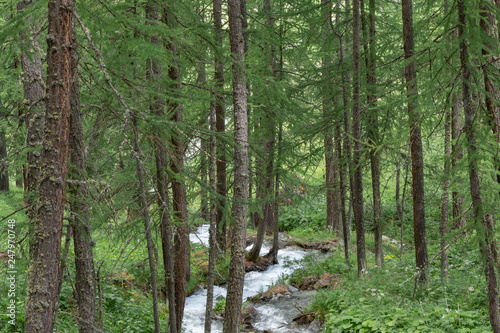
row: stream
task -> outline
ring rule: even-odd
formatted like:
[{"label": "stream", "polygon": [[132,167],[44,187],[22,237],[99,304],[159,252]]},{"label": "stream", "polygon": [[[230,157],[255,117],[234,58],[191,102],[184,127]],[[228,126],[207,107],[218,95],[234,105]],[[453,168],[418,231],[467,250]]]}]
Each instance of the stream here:
[{"label": "stream", "polygon": [[[244,302],[248,298],[256,295],[261,292],[266,290],[281,277],[289,275],[298,268],[298,265],[292,261],[302,259],[308,252],[296,247],[288,247],[279,250],[278,255],[279,264],[271,266],[264,272],[249,272],[245,274],[243,297]],[[296,327],[290,328],[291,319],[296,315],[295,301],[284,302],[281,307],[277,302],[270,304],[253,304],[258,314],[257,319],[254,323],[254,329],[267,330],[271,332],[308,332],[304,328]],[[188,332],[195,333],[204,333],[205,308],[207,293],[207,289],[199,289],[186,299],[183,324],[183,328]],[[190,241],[193,243],[202,243],[208,246],[209,230],[209,225],[203,225],[198,228],[196,234],[190,234]],[[225,297],[227,292],[225,288],[214,285],[214,303],[217,298],[221,296]],[[222,332],[222,321],[218,320],[212,322],[212,332]],[[263,246],[261,250],[261,254],[265,254],[269,251],[269,247]],[[290,306],[294,311],[289,311]]]}]

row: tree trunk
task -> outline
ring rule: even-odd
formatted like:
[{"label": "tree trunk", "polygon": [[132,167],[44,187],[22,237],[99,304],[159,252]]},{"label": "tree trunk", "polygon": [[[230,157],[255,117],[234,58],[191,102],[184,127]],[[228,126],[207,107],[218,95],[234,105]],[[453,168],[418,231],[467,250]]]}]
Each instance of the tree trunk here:
[{"label": "tree trunk", "polygon": [[217,206],[217,240],[219,248],[225,252],[226,246],[226,220],[225,216],[226,206],[227,187],[226,182],[226,149],[224,141],[221,137],[225,132],[225,117],[224,98],[223,94],[224,90],[224,77],[223,73],[224,69],[223,58],[223,40],[221,0],[213,0],[214,32],[216,45],[215,56],[215,65],[214,76],[215,82],[214,97],[216,102],[215,106],[216,118],[216,130],[218,134],[216,153],[216,164],[217,186],[218,201]]},{"label": "tree trunk", "polygon": [[[462,130],[462,101],[461,103],[458,93],[454,97],[454,104],[452,110],[452,123],[451,127],[452,151],[452,170],[457,170],[463,155],[461,144],[459,140]],[[463,215],[463,210],[462,208],[464,200],[464,195],[460,192],[454,191],[452,192],[453,208],[453,220],[452,229],[455,230],[464,227],[466,223],[466,219]],[[460,178],[455,182],[462,183]]]},{"label": "tree trunk", "polygon": [[[209,260],[207,282],[207,296],[205,318],[205,333],[210,333],[212,320],[213,310],[214,282],[215,278],[215,268],[217,248],[216,231],[216,216],[217,212],[215,196],[216,189],[215,168],[216,141],[215,136],[213,133],[216,129],[216,119],[215,102],[212,102],[210,106],[210,130],[212,131],[210,138],[209,169],[210,199],[210,218],[209,241]],[[215,0],[214,3],[214,13],[215,15],[216,8]],[[215,94],[214,89],[212,89],[212,94]]]},{"label": "tree trunk", "polygon": [[95,272],[92,249],[92,241],[89,222],[88,187],[86,183],[86,173],[87,165],[81,113],[80,96],[80,85],[78,77],[78,68],[79,60],[76,33],[76,25],[74,25],[72,38],[74,43],[71,52],[72,79],[70,103],[71,107],[69,147],[71,166],[71,179],[75,181],[68,188],[71,201],[71,223],[73,231],[76,273],[75,278],[75,287],[77,296],[78,312],[78,324],[80,333],[93,333],[95,322],[95,303],[96,293]]},{"label": "tree trunk", "polygon": [[384,264],[384,259],[382,241],[382,236],[383,232],[381,214],[380,178],[379,157],[379,153],[378,148],[380,143],[379,140],[378,119],[377,96],[376,88],[377,84],[375,68],[376,70],[375,27],[375,0],[369,0],[369,31],[367,73],[368,104],[370,109],[369,116],[369,122],[370,124],[368,132],[369,140],[371,146],[370,151],[371,173],[372,182],[373,202],[374,229],[375,241],[375,258],[376,264],[380,266]]},{"label": "tree trunk", "polygon": [[492,328],[495,333],[500,332],[499,297],[493,255],[490,247],[493,233],[491,225],[488,221],[488,215],[484,215],[483,212],[478,165],[476,154],[477,152],[474,123],[474,111],[472,107],[470,83],[472,76],[469,67],[469,61],[467,41],[464,35],[466,30],[466,10],[464,0],[458,0],[458,7],[460,48],[460,59],[463,78],[462,82],[463,88],[463,103],[465,119],[465,126],[464,130],[467,136],[467,145],[469,172],[470,189],[477,233],[478,233],[480,250],[484,260],[484,267],[488,293],[489,305],[489,317]]},{"label": "tree trunk", "polygon": [[[175,262],[174,266],[175,274],[175,283],[177,331],[180,332],[182,324],[186,294],[187,282],[189,279],[189,238],[186,195],[185,188],[182,180],[184,165],[184,154],[183,135],[178,127],[173,129],[171,140],[173,155],[170,159],[170,168],[173,175],[172,180],[173,208],[176,221],[176,231],[174,237],[174,242]],[[168,96],[175,98],[179,98],[181,90],[181,81],[179,64],[177,63],[178,51],[172,40],[170,40],[165,44],[173,58],[173,63],[169,68],[168,75],[172,83],[168,90]],[[182,105],[174,100],[167,99],[167,111],[173,122],[179,125],[183,123],[182,114]],[[167,8],[164,12],[164,20],[168,27],[173,27],[175,22],[174,13],[171,12],[171,8]]]},{"label": "tree trunk", "polygon": [[247,212],[248,182],[248,134],[247,111],[246,81],[244,69],[245,67],[244,44],[242,26],[242,19],[241,4],[247,0],[228,0],[228,9],[231,51],[233,55],[233,63],[232,67],[233,77],[233,97],[234,113],[235,143],[234,166],[234,199],[232,213],[233,222],[230,227],[231,241],[231,255],[225,313],[225,318],[223,326],[223,333],[240,333],[240,325],[244,275],[245,271],[244,264]]},{"label": "tree trunk", "polygon": [[31,258],[28,273],[28,290],[26,301],[25,332],[52,332],[54,315],[56,309],[57,293],[58,270],[60,259],[62,227],[64,208],[68,150],[71,83],[71,47],[72,43],[73,15],[74,4],[72,0],[55,0],[48,3],[47,67],[47,101],[45,129],[39,163],[40,167],[40,176],[39,199],[37,207],[37,218],[34,222],[30,252]]},{"label": "tree trunk", "polygon": [[[423,153],[421,135],[419,124],[420,120],[420,116],[417,110],[417,102],[418,94],[415,62],[413,59],[405,67],[406,86],[408,99],[408,111],[410,119],[410,136],[412,163],[413,206],[414,224],[414,238],[415,244],[416,266],[418,273],[416,277],[417,284],[425,283],[428,279],[428,275],[429,267],[427,249],[425,217],[424,184],[423,161]],[[403,32],[405,60],[412,59],[414,52],[414,42],[413,23],[412,4],[411,0],[402,0]]]},{"label": "tree trunk", "polygon": [[445,110],[445,128],[444,155],[445,159],[444,166],[444,171],[443,190],[441,198],[441,222],[440,226],[441,246],[441,279],[444,284],[447,280],[448,274],[448,260],[446,246],[446,239],[448,232],[448,223],[449,201],[449,187],[450,181],[449,177],[450,171],[450,160],[451,156],[450,147],[450,139],[451,117],[450,110]]},{"label": "tree trunk", "polygon": [[[166,139],[165,129],[155,127],[153,130],[154,138],[153,142],[155,151],[156,177],[160,223],[160,229],[164,269],[165,273],[165,285],[167,292],[169,315],[169,324],[166,332],[174,333],[178,332],[177,328],[174,273],[174,260],[175,254],[173,250],[173,234],[170,216],[167,173],[167,162]],[[157,96],[162,88],[159,81],[162,75],[161,63],[156,58],[149,58],[147,68],[149,69],[146,75],[148,79],[152,83],[153,87],[157,92],[152,98],[150,110],[161,119],[165,118],[164,106],[165,102]],[[159,23],[159,13],[157,5],[151,0],[146,7],[146,19],[153,24]],[[151,43],[159,45],[160,43],[158,37],[153,35],[151,38]]]},{"label": "tree trunk", "polygon": [[[252,248],[247,255],[247,261],[255,261],[258,259],[263,242],[265,231],[272,229],[274,222],[274,205],[273,200],[275,189],[273,176],[274,168],[275,132],[274,111],[269,107],[265,107],[265,115],[261,120],[261,125],[262,135],[265,139],[262,165],[266,166],[264,172],[260,191],[258,191],[258,197],[262,202],[263,219],[258,225],[258,230],[256,240]],[[274,43],[271,41],[267,47],[270,76],[276,79],[276,62],[274,48]],[[267,17],[266,27],[270,29],[274,30],[274,17],[272,11],[272,7],[271,0],[264,0],[264,11]],[[268,89],[272,89],[270,81],[267,82]]]},{"label": "tree trunk", "polygon": [[0,130],[0,191],[9,191],[9,186],[8,165],[8,161],[6,145],[6,138],[4,130]]},{"label": "tree trunk", "polygon": [[365,248],[363,201],[362,167],[361,119],[360,96],[360,12],[360,0],[354,0],[353,3],[353,104],[353,132],[354,147],[353,160],[354,172],[353,205],[356,230],[357,249],[358,271],[358,276],[366,275],[367,270],[367,266]]},{"label": "tree trunk", "polygon": [[[40,159],[44,128],[46,103],[45,98],[45,86],[41,56],[32,50],[41,50],[39,43],[37,30],[44,23],[34,21],[33,17],[27,18],[27,25],[30,30],[20,34],[20,38],[22,46],[21,58],[21,62],[23,74],[22,80],[24,93],[24,108],[26,128],[26,146],[34,150],[27,152],[27,166],[23,169],[25,196],[24,200],[27,205],[26,213],[31,226],[36,216],[36,211],[35,204],[38,191],[38,184],[40,175]],[[31,5],[31,1],[23,1],[18,4],[17,8],[20,13]]]},{"label": "tree trunk", "polygon": [[[486,106],[494,135],[495,134],[497,143],[500,144],[500,108],[498,104],[498,100],[500,95],[500,90],[494,82],[492,78],[498,75],[500,68],[500,61],[498,58],[497,50],[487,41],[482,49],[482,54],[485,60],[483,68],[484,82],[486,91],[485,98]],[[497,43],[499,37],[497,21],[495,14],[496,5],[494,0],[489,0],[489,6],[480,3],[480,12],[481,16],[480,25],[485,34]],[[497,155],[495,159],[495,164],[497,168],[497,182],[500,183],[500,159]]]},{"label": "tree trunk", "polygon": [[[331,56],[328,56],[329,52],[325,50],[323,53],[325,54],[322,59],[322,78],[325,82],[323,83],[322,102],[323,114],[325,125],[325,129],[324,144],[325,150],[324,154],[325,158],[325,177],[326,199],[326,227],[333,232],[335,225],[335,193],[334,154],[333,131],[333,126],[330,122],[330,116],[332,113],[332,108],[331,73],[330,69],[331,63]],[[323,31],[323,41],[324,45],[327,45],[330,35],[330,27],[328,26],[330,22],[331,10],[331,0],[322,0],[324,26]]]}]

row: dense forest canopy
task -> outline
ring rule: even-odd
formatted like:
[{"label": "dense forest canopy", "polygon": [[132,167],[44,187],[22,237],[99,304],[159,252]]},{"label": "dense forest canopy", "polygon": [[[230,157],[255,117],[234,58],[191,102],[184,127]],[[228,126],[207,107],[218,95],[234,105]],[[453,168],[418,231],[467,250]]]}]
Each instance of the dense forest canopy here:
[{"label": "dense forest canopy", "polygon": [[[498,283],[499,263],[496,228],[500,213],[500,47],[499,36],[500,2],[491,0],[388,1],[384,0],[212,0],[116,0],[52,0],[48,2],[15,0],[0,2],[0,213],[2,238],[0,272],[6,276],[1,304],[6,307],[4,332],[109,332],[183,332],[186,298],[200,285],[207,287],[205,333],[210,331],[215,312],[225,308],[223,333],[240,331],[245,270],[279,264],[284,232],[294,240],[290,244],[336,244],[336,252],[324,258],[306,259],[286,283],[298,285],[311,275],[340,274],[338,289],[317,293],[310,308],[323,327],[330,332],[384,331],[500,332]],[[188,235],[204,224],[210,225],[210,241],[204,245],[192,241]],[[214,285],[227,282],[227,296],[222,303],[214,297]],[[422,312],[404,316],[401,309],[420,307],[430,321],[421,321]],[[450,310],[462,307],[464,317]],[[391,294],[394,304],[380,297]]]}]

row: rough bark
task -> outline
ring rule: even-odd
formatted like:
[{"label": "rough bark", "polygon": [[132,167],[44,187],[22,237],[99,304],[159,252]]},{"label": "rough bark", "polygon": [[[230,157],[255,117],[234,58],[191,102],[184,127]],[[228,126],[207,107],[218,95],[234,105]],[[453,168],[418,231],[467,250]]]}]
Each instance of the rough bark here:
[{"label": "rough bark", "polygon": [[73,10],[74,4],[72,0],[55,0],[48,3],[47,67],[47,101],[43,142],[43,148],[40,153],[40,177],[39,198],[36,209],[37,218],[34,222],[30,251],[31,258],[28,271],[28,287],[26,301],[25,332],[52,332],[54,323],[53,321],[56,308],[57,294],[58,269],[60,260],[62,227],[64,209],[68,151],[71,80],[71,53],[73,22]]},{"label": "rough bark", "polygon": [[[170,216],[167,171],[167,161],[166,134],[163,127],[155,127],[153,130],[154,138],[153,143],[155,151],[156,177],[160,223],[160,229],[164,269],[165,273],[164,281],[167,292],[168,305],[169,311],[169,324],[166,332],[177,333],[175,295],[174,267],[173,234]],[[146,74],[148,80],[152,83],[155,93],[152,98],[150,109],[152,113],[161,119],[165,118],[164,106],[165,102],[159,97],[161,86],[158,81],[161,79],[162,71],[160,62],[154,58],[150,58],[147,62],[148,71]],[[157,5],[151,0],[146,7],[146,18],[150,24],[158,24],[159,20],[159,13]],[[151,43],[159,45],[160,43],[158,37],[154,35],[151,38]]]},{"label": "rough bark", "polygon": [[[411,60],[405,67],[406,86],[408,101],[408,111],[410,119],[410,139],[412,163],[412,186],[413,202],[414,232],[416,267],[418,271],[416,278],[417,284],[427,282],[429,267],[427,248],[425,217],[424,184],[423,159],[423,152],[421,135],[421,131],[419,126],[420,116],[417,110],[417,102],[418,94],[415,61]],[[412,4],[411,0],[402,0],[402,6],[404,50],[406,60],[412,59],[414,52],[414,42],[413,23]]]},{"label": "rough bark", "polygon": [[[21,57],[21,62],[23,73],[22,79],[24,94],[24,111],[26,127],[26,146],[37,149],[27,152],[27,166],[23,169],[25,196],[24,200],[27,205],[26,213],[31,226],[36,216],[36,209],[35,204],[38,193],[38,185],[40,170],[40,157],[41,153],[40,149],[42,144],[45,118],[46,101],[45,100],[45,84],[43,76],[42,58],[45,58],[41,49],[38,36],[40,27],[43,23],[35,21],[33,17],[27,17],[27,24],[30,30],[20,34],[20,38],[22,46]],[[32,1],[23,1],[18,4],[17,8],[20,13],[31,5]]]},{"label": "rough bark", "polygon": [[95,272],[92,249],[92,241],[89,222],[88,187],[86,183],[87,178],[85,171],[87,167],[80,101],[80,85],[78,77],[78,67],[79,59],[76,35],[76,26],[75,24],[72,37],[73,41],[73,47],[71,51],[72,81],[70,102],[71,108],[70,123],[69,151],[71,164],[70,175],[75,182],[69,186],[68,191],[70,196],[71,222],[73,233],[76,271],[75,278],[75,287],[77,296],[79,333],[93,333],[95,322],[95,305],[96,293]]},{"label": "rough bark", "polygon": [[363,200],[362,167],[361,119],[360,96],[360,76],[361,72],[360,67],[360,0],[354,0],[353,3],[353,121],[352,130],[354,143],[353,156],[353,162],[354,172],[353,181],[354,185],[353,190],[354,197],[353,202],[354,215],[356,228],[357,253],[358,269],[358,276],[366,275],[367,267],[365,247],[365,236],[364,223]]},{"label": "rough bark", "polygon": [[472,105],[470,84],[472,75],[469,66],[469,60],[467,40],[464,35],[466,28],[466,9],[464,0],[458,0],[458,7],[459,29],[459,37],[461,37],[460,48],[460,58],[462,74],[463,102],[465,121],[465,125],[464,130],[467,136],[467,149],[469,173],[470,189],[474,214],[479,241],[479,246],[484,262],[484,269],[487,285],[489,304],[489,318],[494,333],[500,332],[499,297],[493,254],[491,250],[493,232],[492,225],[489,221],[490,216],[484,214],[481,195],[480,180],[477,157],[477,146],[475,135],[474,111]]},{"label": "rough bark", "polygon": [[232,214],[233,221],[230,227],[231,243],[230,275],[228,281],[228,287],[223,328],[223,333],[240,333],[240,326],[244,273],[244,264],[247,212],[248,180],[248,134],[247,111],[246,81],[244,69],[245,63],[241,5],[246,0],[228,0],[228,9],[231,51],[233,55],[232,71],[233,75],[233,94],[235,138],[234,171],[234,190]]}]

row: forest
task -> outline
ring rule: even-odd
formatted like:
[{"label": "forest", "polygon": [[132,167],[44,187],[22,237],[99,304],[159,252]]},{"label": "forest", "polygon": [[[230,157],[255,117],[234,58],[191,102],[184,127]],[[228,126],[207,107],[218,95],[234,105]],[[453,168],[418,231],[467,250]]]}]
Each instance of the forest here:
[{"label": "forest", "polygon": [[500,214],[500,0],[174,0],[11,0],[0,1],[0,332],[165,332],[169,333],[312,332],[500,332],[499,291],[500,262],[496,228]]}]

